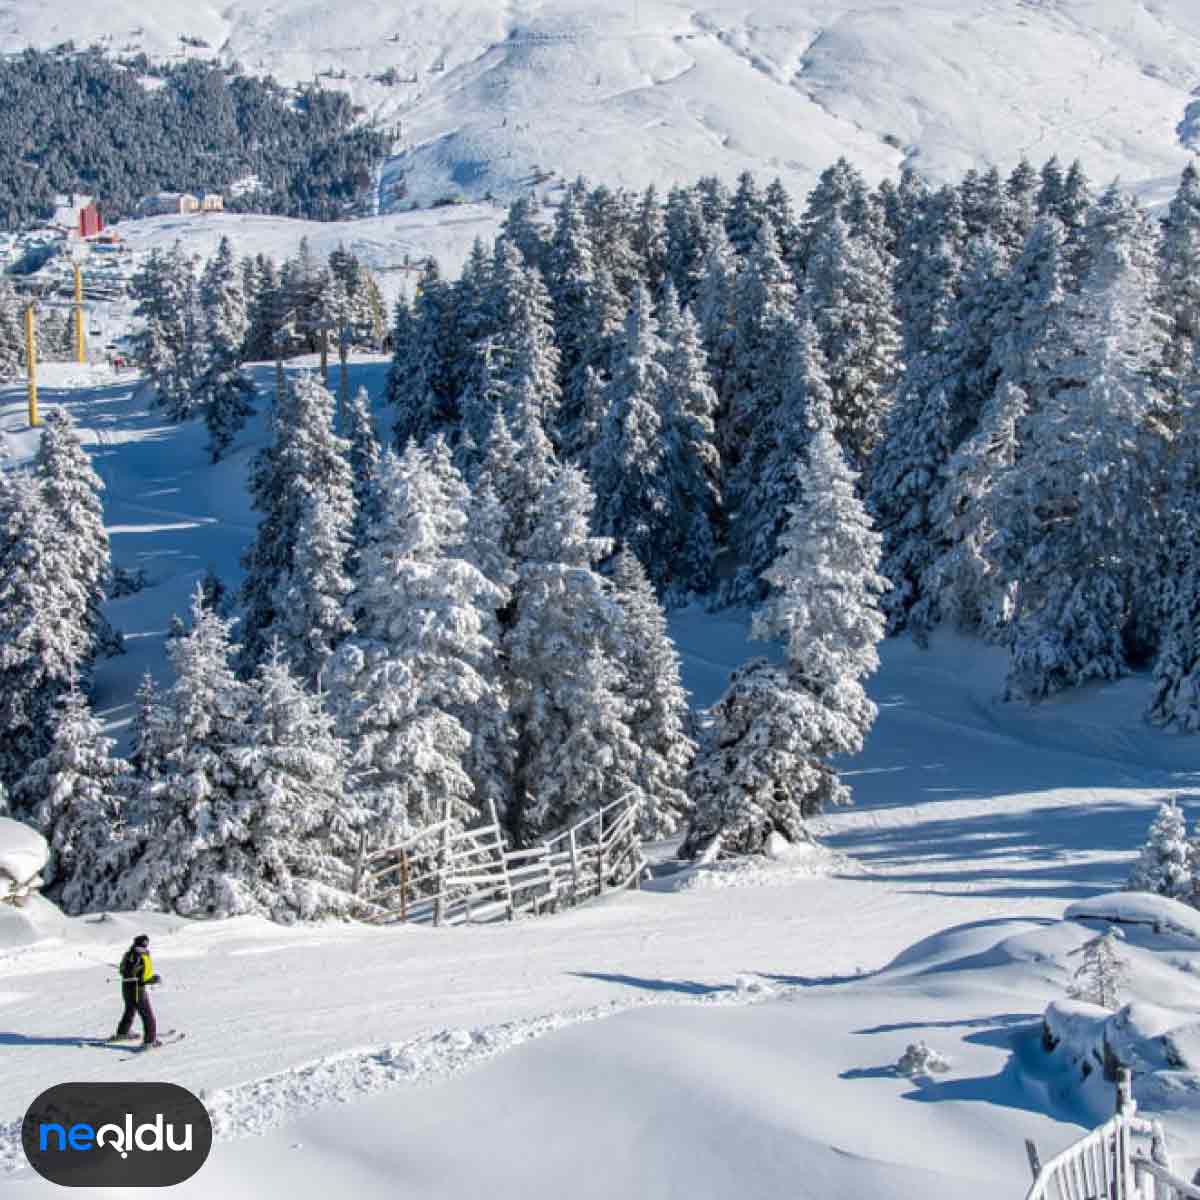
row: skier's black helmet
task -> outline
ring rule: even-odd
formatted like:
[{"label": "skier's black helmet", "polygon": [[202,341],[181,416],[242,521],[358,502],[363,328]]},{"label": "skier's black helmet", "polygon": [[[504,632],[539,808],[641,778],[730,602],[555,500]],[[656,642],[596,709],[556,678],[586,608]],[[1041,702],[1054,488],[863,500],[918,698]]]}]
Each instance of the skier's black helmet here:
[{"label": "skier's black helmet", "polygon": [[136,947],[148,947],[150,939],[148,935],[144,934],[140,934],[134,938],[132,944]]}]

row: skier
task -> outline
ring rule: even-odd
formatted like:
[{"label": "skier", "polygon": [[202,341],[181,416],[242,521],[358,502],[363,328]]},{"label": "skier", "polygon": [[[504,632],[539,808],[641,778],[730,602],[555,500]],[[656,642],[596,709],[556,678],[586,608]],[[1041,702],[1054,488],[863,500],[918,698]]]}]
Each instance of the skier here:
[{"label": "skier", "polygon": [[161,982],[160,977],[154,973],[150,956],[148,935],[142,934],[136,937],[122,958],[120,965],[121,985],[124,1011],[115,1034],[111,1040],[136,1040],[137,1035],[130,1032],[135,1012],[140,1016],[143,1030],[143,1047],[159,1047],[162,1043],[158,1040],[155,1015],[146,989]]}]

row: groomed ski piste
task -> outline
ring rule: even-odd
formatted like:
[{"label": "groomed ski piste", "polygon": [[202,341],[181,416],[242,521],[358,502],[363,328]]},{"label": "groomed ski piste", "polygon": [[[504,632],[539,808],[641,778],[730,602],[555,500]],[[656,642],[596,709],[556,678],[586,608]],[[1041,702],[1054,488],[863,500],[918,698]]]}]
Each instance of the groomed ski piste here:
[{"label": "groomed ski piste", "polygon": [[[1162,796],[1177,791],[1186,809],[1197,773],[1195,743],[1142,725],[1146,679],[1094,687],[1034,709],[1000,703],[1003,655],[974,643],[942,636],[925,652],[905,640],[887,642],[870,689],[882,712],[863,754],[844,766],[857,804],[818,821],[825,848],[770,862],[659,874],[645,886],[555,916],[477,927],[278,926],[253,918],[197,923],[153,913],[65,918],[45,899],[0,911],[0,1195],[35,1196],[52,1190],[23,1163],[18,1120],[41,1089],[73,1079],[168,1079],[202,1095],[218,1136],[209,1162],[178,1194],[201,1197],[611,1197],[757,1197],[870,1195],[887,1200],[1012,1200],[1029,1186],[1023,1139],[1033,1137],[1045,1160],[1112,1112],[1112,1088],[1095,1069],[1085,1078],[1086,1022],[1068,1026],[1054,1055],[1042,1050],[1042,1012],[1064,997],[1084,943],[1106,922],[1063,919],[1073,902],[1111,914],[1132,859]],[[93,368],[44,367],[41,405],[68,407],[104,481],[114,563],[145,568],[151,586],[106,608],[126,637],[127,654],[100,664],[95,708],[117,732],[128,722],[135,683],[146,668],[167,679],[163,634],[210,563],[231,584],[254,523],[244,489],[246,466],[263,433],[258,417],[222,464],[209,466],[200,422],[172,426],[150,407],[139,377]],[[1124,1033],[1142,1057],[1136,1090],[1144,1106],[1165,1119],[1176,1167],[1188,1177],[1200,1164],[1200,1035],[1200,919],[1180,926],[1126,925],[1134,1026]],[[136,931],[152,934],[160,1023],[186,1031],[186,1039],[145,1056],[90,1043],[111,1031],[120,1007],[112,966]],[[712,703],[733,666],[764,649],[747,641],[744,615],[687,609],[671,619],[695,705]],[[34,452],[21,386],[0,392],[0,432],[17,462]],[[921,1040],[950,1063],[946,1073],[910,1078],[894,1070],[907,1045]],[[353,364],[350,383],[383,393],[384,361]],[[1162,1054],[1164,1029],[1188,1062]],[[272,368],[254,369],[264,389]]]}]

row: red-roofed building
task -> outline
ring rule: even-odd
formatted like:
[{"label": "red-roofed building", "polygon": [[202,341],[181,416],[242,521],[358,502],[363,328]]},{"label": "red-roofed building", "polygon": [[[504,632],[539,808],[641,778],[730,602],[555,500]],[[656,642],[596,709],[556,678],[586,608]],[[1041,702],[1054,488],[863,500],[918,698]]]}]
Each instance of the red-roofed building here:
[{"label": "red-roofed building", "polygon": [[93,197],[74,193],[71,197],[62,196],[56,197],[56,208],[51,221],[52,225],[63,230],[70,235],[88,238],[100,233],[103,228],[103,222],[97,205]]}]

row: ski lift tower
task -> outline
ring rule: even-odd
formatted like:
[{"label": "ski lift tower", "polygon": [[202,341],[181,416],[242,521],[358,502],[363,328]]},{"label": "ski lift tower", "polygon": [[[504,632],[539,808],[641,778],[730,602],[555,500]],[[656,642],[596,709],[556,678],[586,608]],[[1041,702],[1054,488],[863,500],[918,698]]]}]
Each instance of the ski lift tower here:
[{"label": "ski lift tower", "polygon": [[24,310],[24,326],[27,376],[28,417],[31,428],[39,426],[37,376],[37,343],[36,316],[38,309],[38,289],[33,289],[30,294]]},{"label": "ski lift tower", "polygon": [[74,323],[76,362],[82,366],[86,361],[86,353],[82,272],[83,266],[89,257],[91,248],[86,241],[79,239],[71,242],[67,253],[73,266],[74,280]]}]

